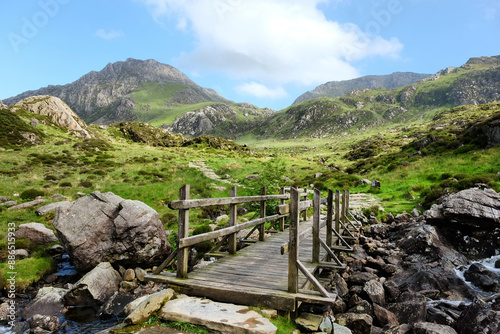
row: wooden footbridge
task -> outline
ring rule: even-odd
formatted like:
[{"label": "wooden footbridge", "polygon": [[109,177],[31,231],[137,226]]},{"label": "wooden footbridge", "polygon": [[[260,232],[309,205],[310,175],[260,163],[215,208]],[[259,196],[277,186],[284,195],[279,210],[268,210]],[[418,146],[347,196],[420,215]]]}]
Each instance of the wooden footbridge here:
[{"label": "wooden footbridge", "polygon": [[[255,306],[264,306],[283,311],[294,312],[300,302],[332,304],[337,296],[328,292],[317,279],[323,269],[342,269],[346,266],[340,261],[337,255],[339,251],[352,251],[351,245],[356,238],[361,226],[349,212],[349,191],[328,191],[327,198],[321,198],[321,192],[315,189],[313,200],[308,199],[309,191],[301,192],[295,188],[283,189],[279,195],[267,195],[264,188],[259,196],[238,197],[236,187],[232,188],[229,198],[199,199],[190,199],[190,188],[188,184],[180,189],[180,199],[169,203],[170,209],[179,210],[179,224],[177,249],[146,279],[167,284],[179,292],[191,295],[205,297],[216,301]],[[229,205],[229,227],[199,235],[189,236],[189,209],[214,205]],[[228,251],[224,254],[220,252],[207,254],[219,258],[215,262],[188,273],[189,247],[202,242],[221,238],[219,245],[227,243]],[[237,223],[237,205],[251,202],[260,202],[260,218],[242,223]],[[281,204],[277,208],[278,214],[266,216],[266,202],[279,200]],[[237,251],[237,232],[248,229],[246,237],[240,241],[249,245]],[[177,273],[163,272],[164,268],[174,261],[177,256]],[[259,230],[259,240],[248,240],[255,230]],[[307,212],[312,208],[313,216],[307,220]],[[271,221],[271,228],[264,227]],[[284,230],[288,224],[288,231]]]}]

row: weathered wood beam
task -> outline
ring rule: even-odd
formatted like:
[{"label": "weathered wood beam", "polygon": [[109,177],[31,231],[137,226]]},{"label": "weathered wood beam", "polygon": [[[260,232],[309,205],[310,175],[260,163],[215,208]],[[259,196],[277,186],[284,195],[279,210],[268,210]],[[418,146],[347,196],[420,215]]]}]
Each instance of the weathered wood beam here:
[{"label": "weathered wood beam", "polygon": [[[313,201],[311,200],[306,200],[304,201],[300,201],[299,204],[299,210],[300,212],[308,209],[313,205]],[[288,204],[283,204],[285,205],[281,205],[277,206],[277,211],[281,214],[286,215],[290,213],[290,205]]]},{"label": "weathered wood beam", "polygon": [[293,293],[298,293],[299,288],[298,283],[298,268],[297,263],[299,259],[299,240],[298,229],[300,217],[299,216],[299,200],[300,200],[298,191],[293,187],[290,192],[290,216],[289,239],[289,244],[288,273],[288,292]]},{"label": "weathered wood beam", "polygon": [[261,201],[287,199],[289,198],[289,194],[281,194],[277,195],[255,196],[249,196],[233,198],[231,197],[221,198],[201,199],[181,200],[171,201],[168,203],[168,207],[173,210],[189,209],[217,205],[222,205],[239,204],[251,202],[257,202]]},{"label": "weathered wood beam", "polygon": [[[230,227],[234,227],[238,225],[237,222],[237,204],[230,204],[229,215],[229,225]],[[233,233],[229,235],[229,243],[228,250],[229,254],[236,254],[237,248],[237,237],[236,233]],[[230,195],[233,199],[237,197],[237,186],[233,186],[230,191]]]},{"label": "weathered wood beam", "polygon": [[[265,241],[265,224],[261,224],[260,226],[259,224],[259,241]],[[261,201],[260,204],[260,218],[264,218],[266,215],[266,201]],[[261,190],[261,196],[266,196],[267,192],[267,188],[265,187],[264,186]]]},{"label": "weathered wood beam", "polygon": [[[321,239],[319,239],[319,242],[321,246],[325,249],[329,256],[328,255],[328,259],[334,259],[334,260],[337,264],[341,266],[343,264],[333,252],[329,246]],[[321,261],[317,261],[318,264]]]},{"label": "weathered wood beam", "polygon": [[314,189],[314,193],[313,206],[314,210],[313,214],[312,237],[313,237],[312,252],[312,262],[315,263],[319,262],[320,254],[320,208],[321,194],[318,189]]},{"label": "weathered wood beam", "polygon": [[178,249],[174,249],[176,250],[172,251],[165,261],[158,267],[153,271],[153,275],[157,275],[162,272],[162,270],[166,267],[174,260],[175,256],[177,256]]},{"label": "weathered wood beam", "polygon": [[323,297],[330,297],[329,293],[326,290],[322,285],[308,270],[298,259],[297,261],[297,266],[299,269],[314,286],[316,287]]},{"label": "weathered wood beam", "polygon": [[[178,215],[179,215],[178,224],[178,243],[177,247],[179,250],[177,256],[177,278],[186,278],[188,273],[188,269],[189,249],[181,247],[180,243],[182,239],[188,237],[189,233],[189,209],[180,209]],[[190,185],[188,184],[179,189],[179,196],[180,200],[189,200],[190,194]]]},{"label": "weathered wood beam", "polygon": [[[303,241],[304,240],[312,234],[312,227],[310,227],[299,233],[299,241]],[[281,253],[282,255],[288,253],[289,249],[289,242],[288,242],[281,245]],[[320,221],[319,229],[321,229],[326,226],[326,220],[321,220],[323,221]]]},{"label": "weathered wood beam", "polygon": [[219,238],[230,234],[239,232],[239,231],[271,221],[273,221],[285,217],[282,215],[275,215],[261,218],[247,222],[225,228],[211,232],[194,236],[184,238],[179,241],[179,247],[183,248],[191,246],[201,242]]}]

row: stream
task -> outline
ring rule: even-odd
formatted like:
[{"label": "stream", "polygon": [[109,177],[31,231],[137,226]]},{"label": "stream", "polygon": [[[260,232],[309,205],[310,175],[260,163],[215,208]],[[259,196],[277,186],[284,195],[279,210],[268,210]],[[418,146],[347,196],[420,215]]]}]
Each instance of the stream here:
[{"label": "stream", "polygon": [[[124,319],[115,317],[107,319],[102,319],[96,316],[96,310],[89,308],[72,308],[64,315],[59,318],[61,326],[60,331],[70,334],[93,334],[111,327],[120,323]],[[64,254],[61,261],[58,265],[58,269],[57,274],[60,279],[66,280],[71,279],[75,280],[78,273],[75,268],[70,262],[69,256]],[[486,297],[493,295],[493,292],[486,292],[475,286],[464,278],[464,272],[469,268],[470,264],[466,266],[461,266],[455,269],[457,276],[463,280],[475,291],[480,295]],[[473,261],[470,263],[479,263],[485,266],[486,268],[500,277],[500,268],[495,268],[495,262],[500,260],[500,254],[489,258]],[[437,300],[428,302],[429,307],[440,303],[444,303],[452,305],[458,305],[464,301]],[[181,331],[171,330],[162,327],[154,330],[157,333],[181,333]],[[0,334],[8,334],[13,333],[9,327],[0,326]],[[465,304],[469,304],[471,301],[465,302]]]}]

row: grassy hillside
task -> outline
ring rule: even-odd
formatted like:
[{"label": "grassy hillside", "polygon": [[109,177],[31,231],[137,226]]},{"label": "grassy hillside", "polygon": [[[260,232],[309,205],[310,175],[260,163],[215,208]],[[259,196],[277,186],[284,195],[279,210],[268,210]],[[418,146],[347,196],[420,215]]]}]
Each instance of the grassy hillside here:
[{"label": "grassy hillside", "polygon": [[[138,117],[138,121],[146,122],[158,126],[167,123],[172,123],[177,117],[181,116],[190,111],[200,109],[214,103],[215,102],[204,102],[203,95],[192,91],[194,89],[188,85],[173,83],[162,84],[156,83],[146,83],[128,95],[130,96],[137,105],[137,109],[133,111]],[[190,94],[191,92],[191,96],[186,96]]]},{"label": "grassy hillside", "polygon": [[[421,211],[432,204],[441,194],[474,186],[480,182],[500,192],[500,146],[485,134],[485,127],[497,128],[500,117],[500,102],[476,106],[465,106],[437,111],[428,123],[423,119],[411,124],[380,123],[380,127],[348,131],[322,138],[302,137],[279,141],[272,139],[261,141],[249,136],[234,142],[219,138],[203,137],[192,140],[140,123],[121,123],[102,129],[96,126],[88,127],[96,139],[84,140],[74,137],[47,119],[42,120],[36,129],[31,127],[32,114],[2,112],[0,128],[11,129],[7,137],[16,135],[14,128],[35,131],[43,141],[35,145],[17,141],[2,142],[8,150],[0,152],[0,196],[8,196],[20,203],[32,199],[35,190],[50,202],[53,194],[62,194],[72,201],[78,198],[77,192],[89,193],[93,191],[112,192],[126,199],[140,200],[158,211],[166,229],[177,230],[177,213],[167,208],[167,201],[178,199],[178,189],[187,183],[191,184],[191,198],[227,197],[232,186],[238,184],[240,196],[259,194],[260,186],[267,185],[270,193],[276,193],[279,187],[289,185],[300,187],[312,185],[324,191],[330,188],[348,188],[353,192],[367,192],[379,199],[381,205],[366,207],[382,219],[387,212],[399,213],[417,208]],[[26,274],[18,282],[21,289],[54,268],[46,249],[20,239],[18,246],[29,250],[32,255],[30,259],[18,261],[19,268],[25,268]],[[0,205],[0,262],[5,262],[6,256],[5,237],[8,223],[40,222],[51,228],[53,215],[37,217],[32,209],[14,211]],[[221,208],[211,208],[207,210],[190,210],[192,227],[207,226]],[[222,178],[218,180],[210,179],[196,167],[202,162]],[[360,179],[380,180],[382,187],[374,190],[368,185],[355,186]],[[258,208],[248,206],[249,212],[244,218],[249,219],[258,214]],[[247,180],[246,175],[259,174],[260,180]],[[5,270],[5,265],[0,264],[0,271]]]},{"label": "grassy hillside", "polygon": [[254,129],[252,135],[261,139],[271,139],[286,140],[305,137],[314,138],[329,138],[347,133],[352,134],[359,131],[364,131],[369,128],[392,127],[399,125],[408,125],[430,121],[435,115],[444,110],[460,105],[489,103],[500,99],[500,91],[498,87],[500,80],[500,56],[489,58],[474,58],[460,68],[451,68],[444,70],[429,78],[408,86],[390,90],[383,89],[355,91],[340,97],[312,99],[292,106],[280,111],[268,119],[265,125]]}]

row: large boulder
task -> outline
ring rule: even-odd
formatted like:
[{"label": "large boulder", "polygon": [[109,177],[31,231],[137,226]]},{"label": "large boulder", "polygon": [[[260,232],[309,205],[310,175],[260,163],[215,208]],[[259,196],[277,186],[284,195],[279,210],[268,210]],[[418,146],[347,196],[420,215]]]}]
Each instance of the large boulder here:
[{"label": "large boulder", "polygon": [[76,268],[82,271],[88,271],[101,262],[118,263],[126,267],[149,266],[164,259],[171,251],[170,245],[167,241],[167,235],[157,212],[142,202],[124,199],[110,192],[102,193],[96,191],[77,200],[67,207],[59,208],[53,221],[59,239],[72,259]]},{"label": "large boulder", "polygon": [[56,212],[59,207],[66,207],[70,205],[70,202],[66,201],[62,201],[60,202],[56,202],[45,205],[39,208],[35,211],[36,215],[39,216],[45,215],[51,212]]},{"label": "large boulder", "polygon": [[109,262],[100,263],[100,264],[88,273],[77,282],[70,291],[67,292],[64,298],[66,305],[73,306],[96,306],[104,304],[119,288],[121,280],[121,275],[113,268]]},{"label": "large boulder", "polygon": [[500,292],[500,276],[491,271],[483,265],[479,263],[473,263],[464,273],[464,278],[468,281],[472,283],[476,286],[486,291]]},{"label": "large boulder", "polygon": [[455,222],[460,224],[471,225],[475,227],[480,226],[488,227],[493,226],[498,226],[500,223],[500,195],[491,189],[486,191],[475,189],[467,189],[440,199],[440,204],[432,206],[430,210],[426,211],[424,215],[428,222]]},{"label": "large boulder", "polygon": [[391,281],[400,287],[407,283],[414,291],[431,290],[437,290],[443,299],[451,294],[458,299],[469,299],[474,297],[473,290],[457,275],[455,267],[468,264],[467,258],[453,249],[441,235],[435,227],[426,224],[418,223],[407,223],[400,227],[398,231],[393,236],[398,247],[407,254],[401,264],[401,268],[391,277]]},{"label": "large boulder", "polygon": [[[460,334],[477,333],[500,333],[500,295],[496,295],[485,301],[476,298],[461,314],[456,323],[457,332]],[[483,331],[478,332],[478,328]]]},{"label": "large boulder", "polygon": [[34,300],[27,306],[23,309],[22,314],[22,319],[29,319],[35,315],[54,316],[58,316],[62,315],[64,308],[63,298],[68,290],[60,288],[44,287],[39,290]]},{"label": "large boulder", "polygon": [[18,230],[15,232],[16,238],[26,238],[30,240],[35,244],[44,245],[58,241],[53,231],[49,229],[40,223],[28,223],[20,225]]},{"label": "large boulder", "polygon": [[79,136],[86,138],[92,138],[86,129],[87,125],[76,114],[69,106],[60,99],[56,97],[45,95],[40,96],[34,96],[23,99],[11,107],[11,111],[15,112],[19,110],[26,110],[29,112],[49,117],[54,123],[66,128]]}]

